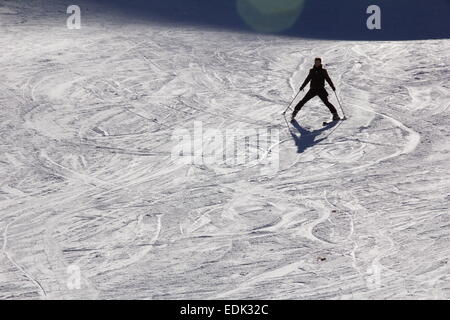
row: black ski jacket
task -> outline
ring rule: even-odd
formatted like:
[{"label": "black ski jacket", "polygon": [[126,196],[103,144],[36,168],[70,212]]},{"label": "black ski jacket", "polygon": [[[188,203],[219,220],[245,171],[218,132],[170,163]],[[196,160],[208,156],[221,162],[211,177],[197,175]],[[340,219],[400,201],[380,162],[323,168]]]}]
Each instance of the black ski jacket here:
[{"label": "black ski jacket", "polygon": [[309,74],[302,85],[300,89],[301,90],[310,82],[311,82],[310,87],[310,89],[324,89],[325,83],[325,79],[333,90],[335,90],[335,89],[334,85],[329,76],[326,69],[322,68],[322,66],[316,67],[314,66],[311,70],[310,68]]}]

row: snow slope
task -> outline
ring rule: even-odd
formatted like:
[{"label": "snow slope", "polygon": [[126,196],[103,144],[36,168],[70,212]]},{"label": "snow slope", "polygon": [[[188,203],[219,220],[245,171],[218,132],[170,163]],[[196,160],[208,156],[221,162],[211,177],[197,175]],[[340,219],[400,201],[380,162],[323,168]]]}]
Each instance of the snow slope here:
[{"label": "snow slope", "polygon": [[[105,18],[94,8],[88,24],[80,30],[66,30],[64,17],[45,18],[45,6],[31,15],[16,3],[4,1],[1,8],[0,149],[0,299],[48,298],[151,299],[253,298],[258,299],[415,299],[450,298],[449,271],[450,132],[449,125],[449,40],[389,42],[321,41],[233,32],[190,26],[179,27],[126,21],[118,15]],[[174,129],[194,129],[194,121],[201,121],[205,128],[279,129],[279,171],[262,174],[260,166],[189,165],[171,159]],[[349,120],[323,130],[320,123],[329,118],[328,110],[315,98],[298,114],[299,127],[287,126],[281,113],[295,95],[315,56],[323,57]],[[73,266],[80,270],[81,282],[79,290],[67,287]]]}]

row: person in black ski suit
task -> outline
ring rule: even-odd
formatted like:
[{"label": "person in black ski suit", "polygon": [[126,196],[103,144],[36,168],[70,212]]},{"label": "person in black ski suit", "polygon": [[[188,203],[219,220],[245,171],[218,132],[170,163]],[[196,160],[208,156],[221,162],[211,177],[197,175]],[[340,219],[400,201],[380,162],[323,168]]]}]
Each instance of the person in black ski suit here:
[{"label": "person in black ski suit", "polygon": [[336,121],[340,119],[336,109],[328,100],[328,93],[325,89],[325,79],[328,83],[334,92],[335,88],[328,74],[326,69],[322,68],[321,58],[315,58],[315,62],[313,68],[309,70],[309,74],[299,90],[303,90],[306,85],[311,81],[310,89],[304,97],[296,106],[292,114],[292,121],[304,105],[304,104],[317,95],[322,101],[329,109],[333,116],[333,121]]}]

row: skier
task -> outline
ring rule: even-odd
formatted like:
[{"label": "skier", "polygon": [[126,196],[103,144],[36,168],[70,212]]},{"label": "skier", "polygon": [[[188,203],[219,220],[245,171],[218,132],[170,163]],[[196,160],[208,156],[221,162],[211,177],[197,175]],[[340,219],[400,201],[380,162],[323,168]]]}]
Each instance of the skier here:
[{"label": "skier", "polygon": [[311,81],[310,89],[304,97],[296,106],[292,114],[291,122],[293,121],[298,113],[305,103],[317,95],[322,101],[329,109],[333,116],[333,121],[337,121],[340,120],[339,116],[336,109],[328,100],[328,93],[325,89],[325,79],[331,87],[334,92],[335,88],[328,74],[326,69],[322,68],[321,58],[315,58],[314,67],[310,69],[309,74],[299,90],[303,90],[306,85]]}]

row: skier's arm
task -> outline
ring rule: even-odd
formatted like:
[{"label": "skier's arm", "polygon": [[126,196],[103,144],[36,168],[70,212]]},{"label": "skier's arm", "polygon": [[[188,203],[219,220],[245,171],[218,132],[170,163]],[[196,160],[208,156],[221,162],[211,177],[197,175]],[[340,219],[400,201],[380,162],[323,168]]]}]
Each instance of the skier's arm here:
[{"label": "skier's arm", "polygon": [[334,85],[330,77],[329,76],[327,71],[325,69],[325,78],[328,83],[334,92],[336,90]]},{"label": "skier's arm", "polygon": [[304,88],[311,80],[311,71],[310,71],[307,77],[300,88],[300,91],[304,89]]}]

